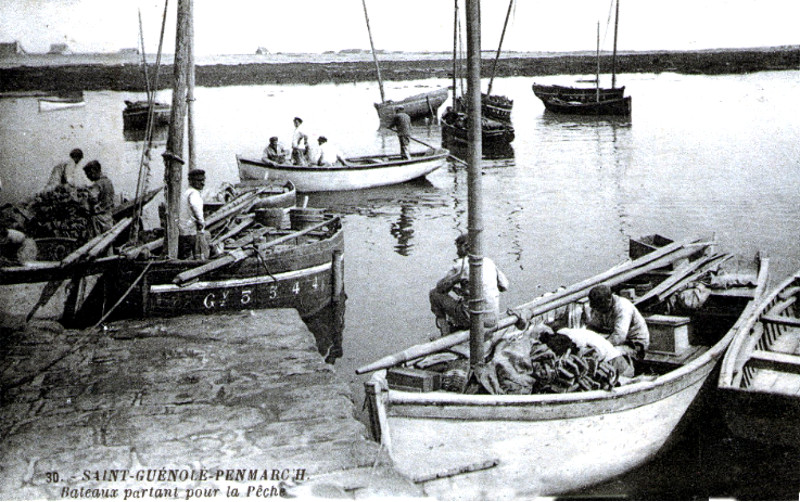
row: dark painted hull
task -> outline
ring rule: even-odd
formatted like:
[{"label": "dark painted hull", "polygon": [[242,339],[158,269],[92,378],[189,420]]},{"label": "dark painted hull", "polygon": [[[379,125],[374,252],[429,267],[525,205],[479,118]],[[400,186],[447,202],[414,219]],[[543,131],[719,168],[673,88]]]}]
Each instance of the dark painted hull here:
[{"label": "dark painted hull", "polygon": [[566,101],[583,102],[588,102],[600,100],[623,99],[625,87],[605,88],[589,88],[573,87],[554,85],[545,85],[533,84],[532,88],[535,95],[544,102],[551,99],[556,98]]},{"label": "dark painted hull", "polygon": [[[510,123],[506,123],[484,118],[482,132],[482,140],[484,148],[495,148],[510,144],[515,138],[515,132],[513,127]],[[442,138],[444,144],[466,145],[468,142],[468,123],[466,119],[466,115],[461,113],[442,116],[441,124]]]},{"label": "dark painted hull", "polygon": [[601,116],[627,116],[631,114],[632,105],[630,96],[623,98],[581,103],[577,102],[566,101],[556,98],[544,101],[544,105],[547,111],[554,113],[568,115]]},{"label": "dark painted hull", "polygon": [[[168,260],[152,262],[149,266],[147,260],[121,260],[116,268],[108,274],[106,286],[111,293],[106,303],[113,304],[133,285],[133,290],[121,303],[115,318],[167,317],[186,314],[207,314],[224,311],[277,308],[296,308],[302,317],[313,315],[328,304],[339,294],[334,277],[337,267],[341,270],[341,259],[344,249],[343,231],[339,226],[323,238],[305,238],[303,243],[271,248],[261,256],[251,256],[241,261],[201,276],[198,281],[180,286],[172,283],[178,273],[200,266],[205,262],[186,260]],[[337,219],[331,227],[340,225]]]},{"label": "dark painted hull", "polygon": [[[150,105],[146,102],[135,102],[127,105],[123,112],[123,125],[124,129],[145,129],[147,125],[147,121]],[[171,108],[170,104],[153,103],[153,124],[157,127],[162,127],[168,125],[170,120]]]}]

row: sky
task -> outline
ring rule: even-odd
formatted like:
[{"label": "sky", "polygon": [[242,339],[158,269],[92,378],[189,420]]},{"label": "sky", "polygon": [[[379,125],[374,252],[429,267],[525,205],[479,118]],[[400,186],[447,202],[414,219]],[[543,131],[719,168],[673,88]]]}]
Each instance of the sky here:
[{"label": "sky", "polygon": [[[369,39],[361,0],[194,0],[195,24],[195,50],[197,55],[232,54],[253,54],[259,46],[274,52],[319,52],[369,48]],[[669,50],[690,50],[800,45],[800,0],[621,0],[618,49],[624,51]],[[67,43],[74,52],[112,52],[140,45],[138,14],[141,10],[146,52],[156,52],[165,2],[170,1],[163,51],[172,53],[177,0],[0,0],[0,42],[20,41],[27,52],[46,52],[52,43]],[[516,0],[502,48],[511,51],[549,52],[595,50],[598,22],[600,23],[602,49],[611,49],[613,32],[610,0]],[[453,42],[453,0],[366,0],[375,47],[387,51],[451,51]],[[497,49],[509,0],[482,0],[482,48]]]}]

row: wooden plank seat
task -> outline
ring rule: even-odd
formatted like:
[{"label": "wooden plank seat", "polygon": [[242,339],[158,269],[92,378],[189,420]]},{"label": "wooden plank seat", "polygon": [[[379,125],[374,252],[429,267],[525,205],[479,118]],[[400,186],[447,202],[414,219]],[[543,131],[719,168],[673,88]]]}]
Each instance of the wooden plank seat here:
[{"label": "wooden plank seat", "polygon": [[761,322],[766,323],[792,327],[800,327],[800,319],[797,318],[779,315],[762,315],[760,319]]},{"label": "wooden plank seat", "polygon": [[800,374],[800,356],[792,354],[774,352],[759,350],[754,350],[748,364],[756,368],[791,373]]}]

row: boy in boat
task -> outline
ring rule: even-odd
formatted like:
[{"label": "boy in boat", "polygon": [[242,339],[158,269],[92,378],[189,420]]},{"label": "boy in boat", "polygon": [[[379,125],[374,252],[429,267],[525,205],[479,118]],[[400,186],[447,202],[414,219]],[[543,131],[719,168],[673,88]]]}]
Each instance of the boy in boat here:
[{"label": "boy in boat", "polygon": [[179,239],[179,259],[193,259],[204,260],[209,258],[209,246],[206,239],[204,214],[203,209],[204,204],[201,192],[205,186],[205,170],[193,169],[188,174],[189,186],[182,196],[180,210]]},{"label": "boy in boat", "polygon": [[34,240],[26,236],[23,232],[5,227],[0,225],[0,265],[17,265],[37,260],[38,250]]},{"label": "boy in boat", "polygon": [[[429,293],[431,309],[436,317],[436,325],[442,336],[448,335],[452,329],[466,329],[470,327],[469,310],[469,243],[467,234],[461,234],[456,238],[455,243],[458,257],[445,275]],[[499,317],[499,293],[507,290],[510,282],[489,257],[483,257],[483,291],[486,307],[484,314],[484,326],[490,328],[497,324]]]},{"label": "boy in boat", "polygon": [[49,179],[44,189],[44,193],[50,191],[60,185],[65,184],[75,187],[88,185],[86,178],[83,175],[78,167],[84,155],[81,149],[75,148],[69,153],[70,160],[65,161],[58,164],[52,168]]},{"label": "boy in boat", "polygon": [[409,150],[410,137],[411,131],[411,120],[409,115],[404,112],[404,106],[398,106],[395,110],[395,114],[391,126],[397,134],[400,145],[400,154],[405,159],[410,159],[411,157]]},{"label": "boy in boat", "polygon": [[349,164],[340,151],[333,144],[329,143],[325,136],[321,136],[318,138],[319,150],[319,155],[315,164],[319,166],[328,167],[339,165],[342,166],[348,166]]},{"label": "boy in boat", "polygon": [[629,299],[613,294],[609,286],[601,283],[590,290],[588,307],[583,312],[582,321],[586,328],[605,336],[613,345],[617,347],[634,361],[640,361],[644,358],[644,354],[649,345],[649,331],[646,323],[642,315]]},{"label": "boy in boat", "polygon": [[112,183],[108,177],[103,174],[101,165],[96,159],[87,163],[83,169],[87,178],[93,183],[90,187],[89,198],[92,214],[91,219],[91,223],[93,230],[95,236],[100,235],[113,227],[113,217],[112,212],[114,205],[114,188]]},{"label": "boy in boat", "polygon": [[292,164],[299,166],[307,166],[309,161],[308,157],[309,143],[307,135],[302,127],[303,120],[299,117],[295,117],[293,121],[295,128],[292,138]]},{"label": "boy in boat", "polygon": [[270,138],[268,146],[265,149],[263,153],[262,159],[265,163],[286,164],[289,153],[284,146],[279,143],[277,135]]}]

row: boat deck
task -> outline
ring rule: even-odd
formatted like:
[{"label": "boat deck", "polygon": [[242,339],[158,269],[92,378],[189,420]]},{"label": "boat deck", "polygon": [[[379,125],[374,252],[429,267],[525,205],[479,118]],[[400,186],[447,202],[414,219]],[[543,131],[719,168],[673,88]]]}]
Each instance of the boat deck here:
[{"label": "boat deck", "polygon": [[751,389],[794,396],[800,396],[800,319],[793,317],[784,318],[796,322],[798,326],[777,325],[779,323],[765,322],[767,331],[771,329],[779,333],[767,350],[758,350],[754,351],[748,364],[753,368],[749,386]]}]

